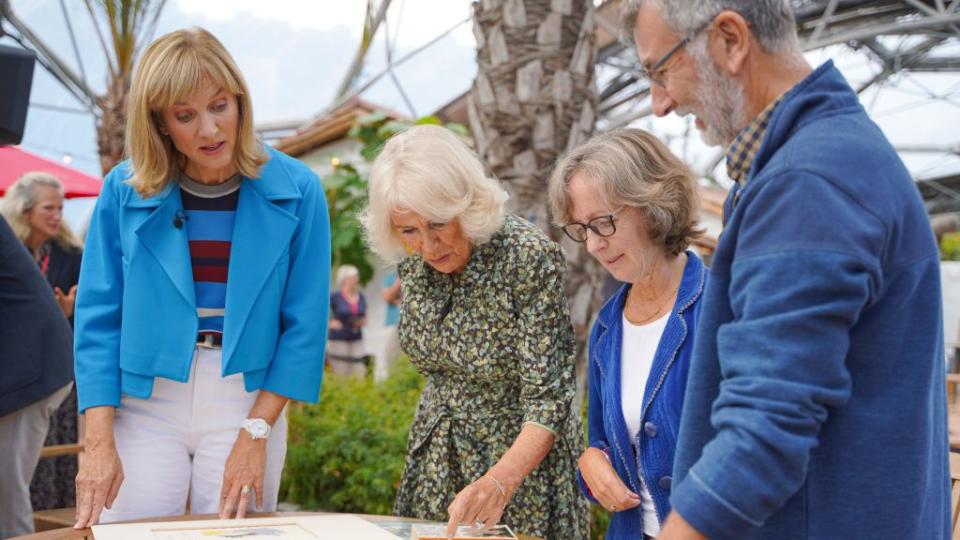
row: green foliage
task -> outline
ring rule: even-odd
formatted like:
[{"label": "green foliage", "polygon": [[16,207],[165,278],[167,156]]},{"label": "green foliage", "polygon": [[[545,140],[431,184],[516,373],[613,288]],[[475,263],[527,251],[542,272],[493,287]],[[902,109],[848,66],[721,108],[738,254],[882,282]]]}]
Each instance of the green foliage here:
[{"label": "green foliage", "polygon": [[362,233],[362,229],[358,216],[367,203],[367,181],[351,164],[339,164],[334,167],[333,172],[321,179],[329,207],[331,226],[331,247],[333,268],[347,263],[358,268],[361,282],[366,283],[373,277],[374,271]]},{"label": "green foliage", "polygon": [[[611,513],[599,504],[590,503],[590,536],[591,540],[603,540],[611,518]],[[583,403],[580,408],[584,433],[583,439],[585,447],[589,445],[588,424],[587,416],[588,414],[588,402],[585,397]]]},{"label": "green foliage", "polygon": [[[358,217],[367,204],[368,181],[364,175],[359,174],[357,167],[350,163],[337,161],[332,173],[322,179],[330,211],[332,244],[333,267],[348,264],[358,267],[361,283],[367,283],[373,276],[374,271]],[[349,137],[357,139],[362,144],[360,153],[366,163],[373,162],[388,139],[397,133],[411,126],[424,124],[441,125],[440,119],[434,116],[421,117],[414,123],[390,119],[384,112],[376,111],[359,118],[348,133]],[[460,124],[450,123],[445,126],[458,135],[466,137],[468,133],[466,128]]]},{"label": "green foliage", "polygon": [[345,378],[326,373],[320,403],[307,405],[291,410],[289,417],[290,435],[280,495],[281,500],[298,503],[306,508],[328,511],[390,515],[404,464],[407,434],[423,384],[422,379],[406,360],[401,360],[390,378],[379,385],[369,379]]},{"label": "green foliage", "polygon": [[591,540],[603,540],[611,518],[610,512],[598,504],[591,504],[591,525],[590,534]]},{"label": "green foliage", "polygon": [[940,245],[941,255],[941,259],[945,261],[960,261],[960,232],[955,232],[953,233],[948,233],[943,235]]}]

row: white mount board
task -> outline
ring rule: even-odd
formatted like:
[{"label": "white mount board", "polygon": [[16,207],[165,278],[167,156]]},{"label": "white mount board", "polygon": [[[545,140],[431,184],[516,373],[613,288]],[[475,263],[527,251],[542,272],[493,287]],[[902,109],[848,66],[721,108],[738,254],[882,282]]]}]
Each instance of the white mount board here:
[{"label": "white mount board", "polygon": [[349,515],[330,515],[326,516],[300,516],[230,520],[180,521],[121,524],[95,525],[93,529],[94,540],[324,540],[360,539],[367,540],[397,540],[397,537],[358,517]]}]

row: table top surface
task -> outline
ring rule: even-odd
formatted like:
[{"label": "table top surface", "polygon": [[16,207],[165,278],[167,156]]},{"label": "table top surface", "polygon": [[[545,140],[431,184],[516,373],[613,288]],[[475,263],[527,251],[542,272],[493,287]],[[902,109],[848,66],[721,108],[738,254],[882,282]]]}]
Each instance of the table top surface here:
[{"label": "table top surface", "polygon": [[[84,529],[62,528],[16,537],[15,540],[95,540],[92,531],[88,528]],[[217,519],[216,515],[210,514],[208,515],[190,515],[144,519],[136,521],[145,522],[164,522],[189,521]],[[352,514],[373,523],[382,522],[399,522],[422,523],[428,521],[417,519],[388,516],[357,514]],[[329,513],[319,512],[279,512],[275,513],[255,513],[247,516],[251,518],[259,518],[294,516],[310,516],[329,515]],[[535,538],[519,535],[522,540],[536,540]]]}]

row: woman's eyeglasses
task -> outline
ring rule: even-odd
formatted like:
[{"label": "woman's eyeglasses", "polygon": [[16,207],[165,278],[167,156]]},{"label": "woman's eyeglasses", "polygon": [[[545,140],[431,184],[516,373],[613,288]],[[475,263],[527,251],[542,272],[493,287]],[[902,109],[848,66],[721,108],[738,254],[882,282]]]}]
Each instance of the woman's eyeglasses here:
[{"label": "woman's eyeglasses", "polygon": [[614,217],[626,207],[622,206],[610,214],[593,218],[586,223],[574,222],[569,223],[561,227],[563,231],[571,240],[581,243],[586,242],[587,238],[588,230],[601,237],[609,237],[616,233],[616,227]]}]

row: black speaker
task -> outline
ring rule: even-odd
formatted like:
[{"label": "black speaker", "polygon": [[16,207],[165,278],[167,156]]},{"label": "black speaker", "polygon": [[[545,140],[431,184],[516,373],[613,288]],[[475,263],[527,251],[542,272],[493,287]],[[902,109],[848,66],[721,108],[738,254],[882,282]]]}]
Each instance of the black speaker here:
[{"label": "black speaker", "polygon": [[0,45],[0,79],[0,146],[17,144],[22,140],[29,101],[33,73],[35,61],[35,53],[28,50]]}]

